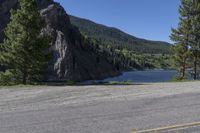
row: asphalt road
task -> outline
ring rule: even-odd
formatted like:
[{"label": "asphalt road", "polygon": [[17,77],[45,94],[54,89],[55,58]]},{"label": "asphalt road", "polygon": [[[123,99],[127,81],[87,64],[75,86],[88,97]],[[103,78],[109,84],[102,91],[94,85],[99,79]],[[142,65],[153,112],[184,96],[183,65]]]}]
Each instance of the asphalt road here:
[{"label": "asphalt road", "polygon": [[[175,126],[175,128],[163,131],[166,132],[190,132],[200,132],[200,112],[200,82],[190,82],[186,83],[163,83],[138,85],[122,86],[80,86],[68,87],[70,86],[62,87],[28,87],[0,88],[0,133],[117,133],[142,132],[142,130],[159,129]],[[176,125],[183,125],[186,124],[185,126],[177,128]],[[189,127],[187,123],[193,123],[193,125]]]}]

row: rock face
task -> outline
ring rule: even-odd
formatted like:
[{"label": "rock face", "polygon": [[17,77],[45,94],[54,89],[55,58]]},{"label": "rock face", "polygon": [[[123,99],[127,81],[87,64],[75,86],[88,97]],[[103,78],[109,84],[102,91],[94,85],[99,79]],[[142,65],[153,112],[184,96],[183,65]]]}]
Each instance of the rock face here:
[{"label": "rock face", "polygon": [[[83,39],[78,29],[72,25],[71,25],[69,17],[66,13],[64,9],[57,3],[52,0],[38,0],[38,2],[41,14],[45,19],[47,23],[47,27],[43,30],[48,34],[52,35],[53,39],[50,50],[53,52],[53,57],[49,63],[46,77],[48,81],[81,81],[93,79],[97,79],[104,78],[109,76],[113,76],[120,73],[102,57],[96,54],[95,52],[86,50],[84,48]],[[3,31],[9,22],[10,14],[10,9],[14,8],[14,9],[18,7],[18,3],[17,0],[0,0],[0,43],[2,43],[5,36],[4,37]]]}]

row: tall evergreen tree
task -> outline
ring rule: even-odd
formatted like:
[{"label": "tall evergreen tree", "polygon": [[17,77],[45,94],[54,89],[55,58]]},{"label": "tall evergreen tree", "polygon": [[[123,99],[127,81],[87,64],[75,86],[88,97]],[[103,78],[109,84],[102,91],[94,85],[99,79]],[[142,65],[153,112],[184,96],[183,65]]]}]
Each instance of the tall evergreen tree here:
[{"label": "tall evergreen tree", "polygon": [[173,40],[175,43],[174,48],[173,46],[174,58],[175,66],[177,69],[179,73],[179,77],[181,80],[185,78],[185,73],[187,65],[187,60],[189,56],[189,51],[191,32],[191,8],[192,8],[191,4],[192,4],[191,0],[181,0],[181,5],[179,8],[180,17],[180,21],[177,29],[172,29],[171,40]]},{"label": "tall evergreen tree", "polygon": [[191,31],[192,29],[191,38],[191,44],[190,49],[192,54],[191,54],[193,61],[193,79],[195,80],[197,79],[198,71],[197,73],[197,68],[199,64],[200,50],[200,1],[198,0],[192,0],[192,9],[190,15],[192,19],[191,20]]},{"label": "tall evergreen tree", "polygon": [[46,50],[49,46],[50,41],[50,37],[40,33],[45,26],[45,20],[41,17],[39,12],[38,7],[36,0],[19,0],[20,8],[14,11],[13,9],[11,12],[11,20],[7,27],[5,31],[6,38],[3,44],[0,45],[0,52],[1,50],[0,59],[0,64],[2,64],[8,68],[7,72],[8,71],[14,75],[14,80],[24,84],[30,84],[41,81],[43,78],[44,73],[49,59],[49,55]]}]

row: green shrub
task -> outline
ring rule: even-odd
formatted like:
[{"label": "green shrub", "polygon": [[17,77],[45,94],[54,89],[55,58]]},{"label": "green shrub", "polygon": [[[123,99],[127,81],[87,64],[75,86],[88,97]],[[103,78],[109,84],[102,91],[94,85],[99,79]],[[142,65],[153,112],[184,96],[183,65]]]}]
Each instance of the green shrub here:
[{"label": "green shrub", "polygon": [[0,72],[0,85],[3,86],[7,86],[14,85],[18,84],[20,80],[19,77],[16,76],[16,73],[18,73],[13,70],[8,70],[4,72]]}]

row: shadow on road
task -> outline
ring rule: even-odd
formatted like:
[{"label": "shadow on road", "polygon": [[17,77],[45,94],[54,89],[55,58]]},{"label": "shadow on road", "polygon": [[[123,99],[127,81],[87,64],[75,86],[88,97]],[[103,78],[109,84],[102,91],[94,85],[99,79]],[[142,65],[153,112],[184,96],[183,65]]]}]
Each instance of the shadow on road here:
[{"label": "shadow on road", "polygon": [[75,82],[71,83],[65,82],[47,82],[49,83],[45,83],[45,85],[50,86],[126,86],[141,85],[150,85],[150,83],[137,83],[121,82],[105,82],[89,83],[83,83]]}]

